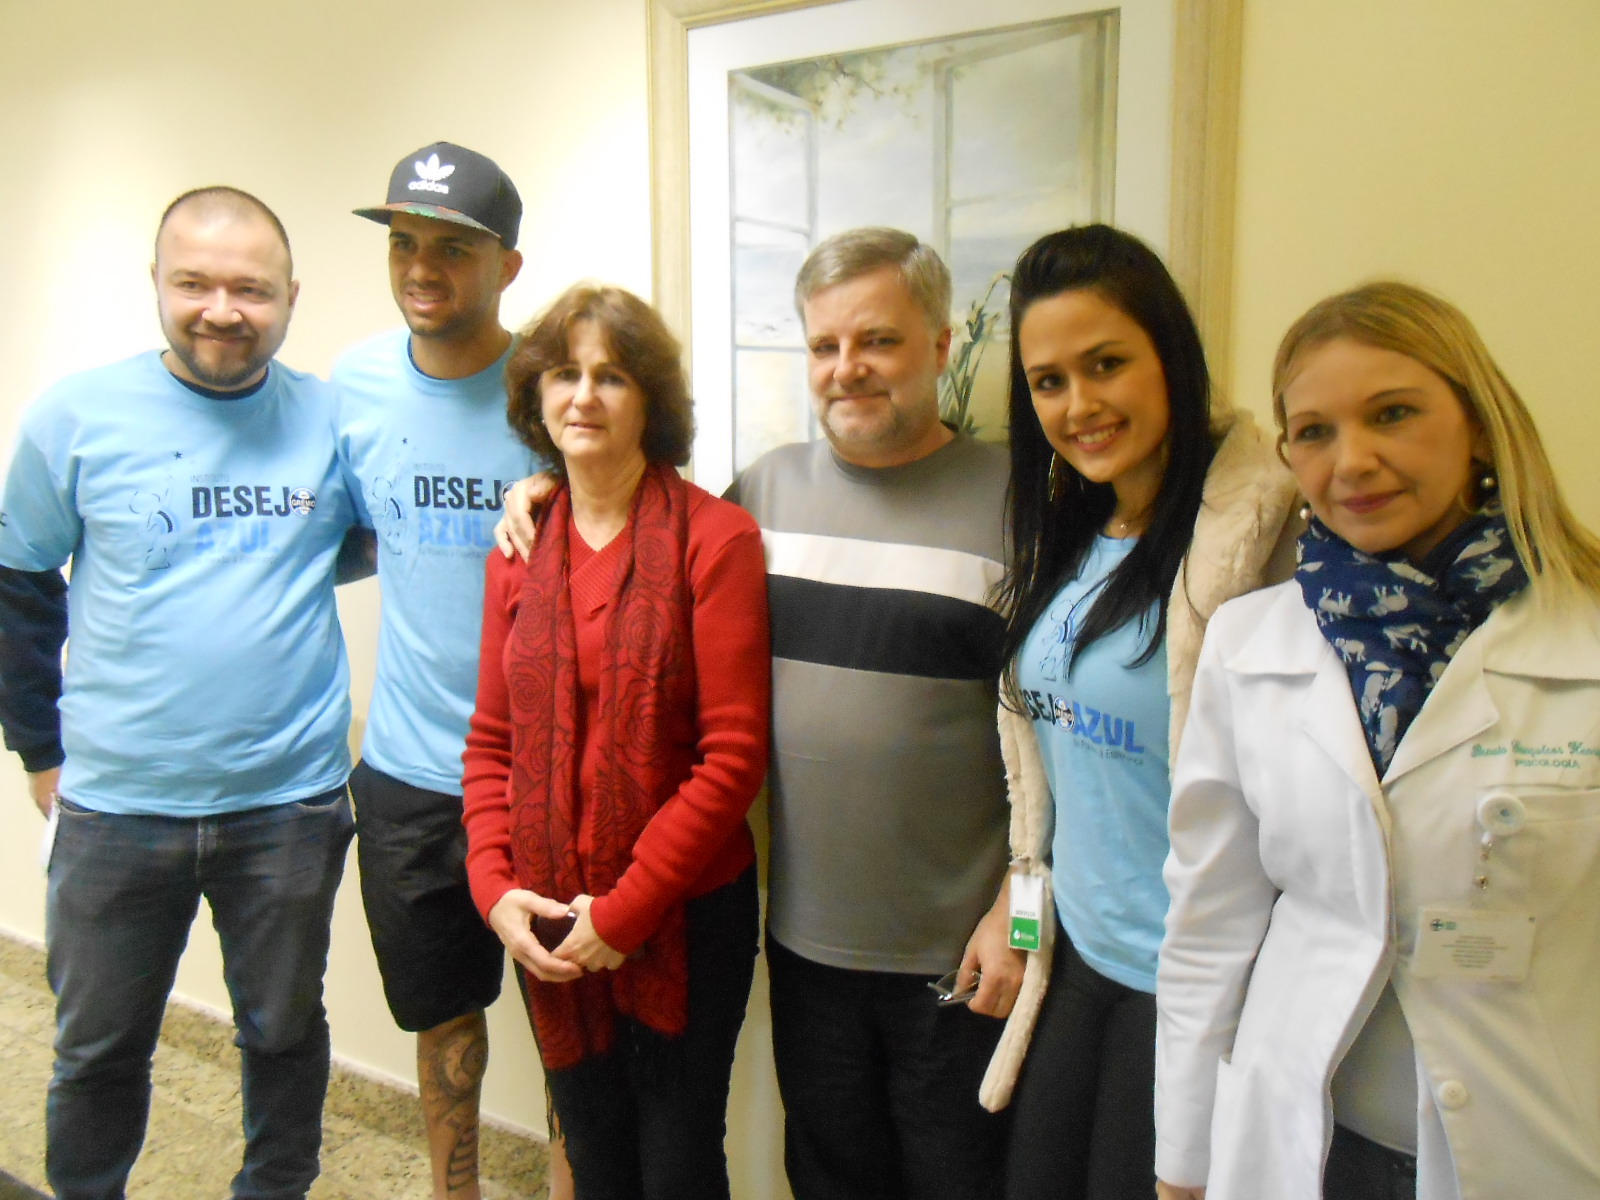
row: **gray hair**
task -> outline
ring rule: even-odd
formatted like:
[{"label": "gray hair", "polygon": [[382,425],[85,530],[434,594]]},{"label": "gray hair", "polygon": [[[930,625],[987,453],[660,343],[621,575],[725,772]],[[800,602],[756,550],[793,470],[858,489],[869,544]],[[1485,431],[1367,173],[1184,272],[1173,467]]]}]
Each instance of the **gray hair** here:
[{"label": "gray hair", "polygon": [[950,325],[952,289],[950,271],[935,250],[910,233],[886,227],[863,227],[832,235],[813,248],[797,275],[795,290],[795,306],[804,323],[804,306],[817,292],[885,267],[896,268],[912,297],[936,331]]}]

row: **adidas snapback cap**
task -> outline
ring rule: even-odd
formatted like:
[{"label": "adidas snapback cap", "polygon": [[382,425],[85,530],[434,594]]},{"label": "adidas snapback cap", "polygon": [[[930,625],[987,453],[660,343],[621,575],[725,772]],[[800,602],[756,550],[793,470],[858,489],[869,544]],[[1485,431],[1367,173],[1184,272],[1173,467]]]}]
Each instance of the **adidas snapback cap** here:
[{"label": "adidas snapback cap", "polygon": [[386,204],[352,210],[357,215],[387,225],[394,212],[410,213],[472,227],[496,236],[507,249],[515,249],[522,212],[520,196],[508,176],[490,158],[448,142],[436,142],[402,159],[391,173]]}]

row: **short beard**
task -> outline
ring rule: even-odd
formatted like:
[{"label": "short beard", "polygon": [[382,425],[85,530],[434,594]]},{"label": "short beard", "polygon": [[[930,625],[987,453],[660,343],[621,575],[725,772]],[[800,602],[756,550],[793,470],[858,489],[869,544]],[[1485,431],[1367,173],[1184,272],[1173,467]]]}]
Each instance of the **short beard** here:
[{"label": "short beard", "polygon": [[221,391],[237,390],[265,368],[271,360],[271,355],[252,354],[240,367],[224,372],[217,371],[203,365],[189,347],[169,341],[169,347],[173,353],[185,366],[194,380],[206,387]]},{"label": "short beard", "polygon": [[865,446],[892,446],[908,439],[910,428],[904,413],[897,408],[890,406],[884,418],[870,425],[854,422],[836,424],[833,415],[833,408],[831,404],[825,407],[821,423],[828,440],[852,445]]},{"label": "short beard", "polygon": [[411,315],[402,307],[402,315],[412,336],[429,341],[444,343],[468,343],[481,334],[486,327],[496,323],[495,313],[490,310],[457,313],[437,324],[429,323],[420,328],[414,323]]}]

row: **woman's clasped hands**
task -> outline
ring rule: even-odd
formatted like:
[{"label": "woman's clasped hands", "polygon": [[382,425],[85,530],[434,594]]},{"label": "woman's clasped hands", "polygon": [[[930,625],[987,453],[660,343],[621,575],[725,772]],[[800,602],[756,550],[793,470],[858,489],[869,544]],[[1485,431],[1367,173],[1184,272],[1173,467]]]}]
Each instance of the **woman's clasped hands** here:
[{"label": "woman's clasped hands", "polygon": [[[566,905],[526,889],[512,889],[504,894],[489,912],[490,924],[516,961],[541,980],[552,983],[571,982],[587,972],[615,969],[625,963],[625,956],[608,945],[595,929],[590,914],[593,897],[582,893]],[[571,929],[553,951],[545,948],[534,933],[534,921],[540,917],[563,922],[574,914],[577,918]]]}]

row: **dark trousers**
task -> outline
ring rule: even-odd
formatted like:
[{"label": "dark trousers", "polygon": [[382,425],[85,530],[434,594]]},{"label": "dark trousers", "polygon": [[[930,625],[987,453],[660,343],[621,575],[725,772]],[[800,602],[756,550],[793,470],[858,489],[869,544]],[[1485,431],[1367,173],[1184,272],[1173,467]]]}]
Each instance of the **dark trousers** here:
[{"label": "dark trousers", "polygon": [[972,1013],[963,1005],[940,1005],[927,984],[933,977],[835,968],[807,960],[768,938],[775,1063],[785,1111],[785,1165],[795,1200],[979,1200],[1000,1195],[1007,1116],[984,1111],[977,1100],[980,1081],[1004,1024]]},{"label": "dark trousers", "polygon": [[244,1143],[242,1164],[232,1183],[233,1200],[302,1200],[319,1171],[322,1110],[329,1072],[329,1034],[322,999],[332,909],[354,823],[342,787],[305,800],[199,819],[88,811],[65,798],[58,800],[59,824],[49,867],[46,912],[49,981],[57,997],[54,1071],[47,1098],[47,1176],[60,1200],[119,1200],[145,1137],[151,1094],[151,1063],[171,987],[201,898],[207,899],[219,941],[239,1047]]},{"label": "dark trousers", "polygon": [[586,1059],[571,1069],[547,1072],[548,1085],[563,1132],[579,1200],[727,1200],[729,1192],[724,1145],[729,1084],[738,1035],[744,1019],[760,939],[756,873],[753,866],[734,882],[686,903],[688,954],[688,1024],[669,1072],[637,1051],[638,1027],[619,1021],[617,1040],[607,1054]]},{"label": "dark trousers", "polygon": [[1014,1123],[1008,1161],[1006,1200],[1149,1200],[1155,1188],[1153,1103],[1156,1016],[1155,997],[1109,980],[1085,964],[1063,931],[1057,933],[1048,990],[1013,1096]]},{"label": "dark trousers", "polygon": [[348,781],[355,808],[360,886],[370,934],[390,1010],[402,1031],[428,1031],[465,1015],[484,1010],[499,996],[504,970],[504,949],[497,935],[485,925],[472,900],[465,869],[466,841],[460,797],[427,791],[390,776],[361,761]]},{"label": "dark trousers", "polygon": [[1416,1200],[1416,1161],[1414,1157],[1387,1148],[1336,1124],[1325,1169],[1323,1200]]}]

